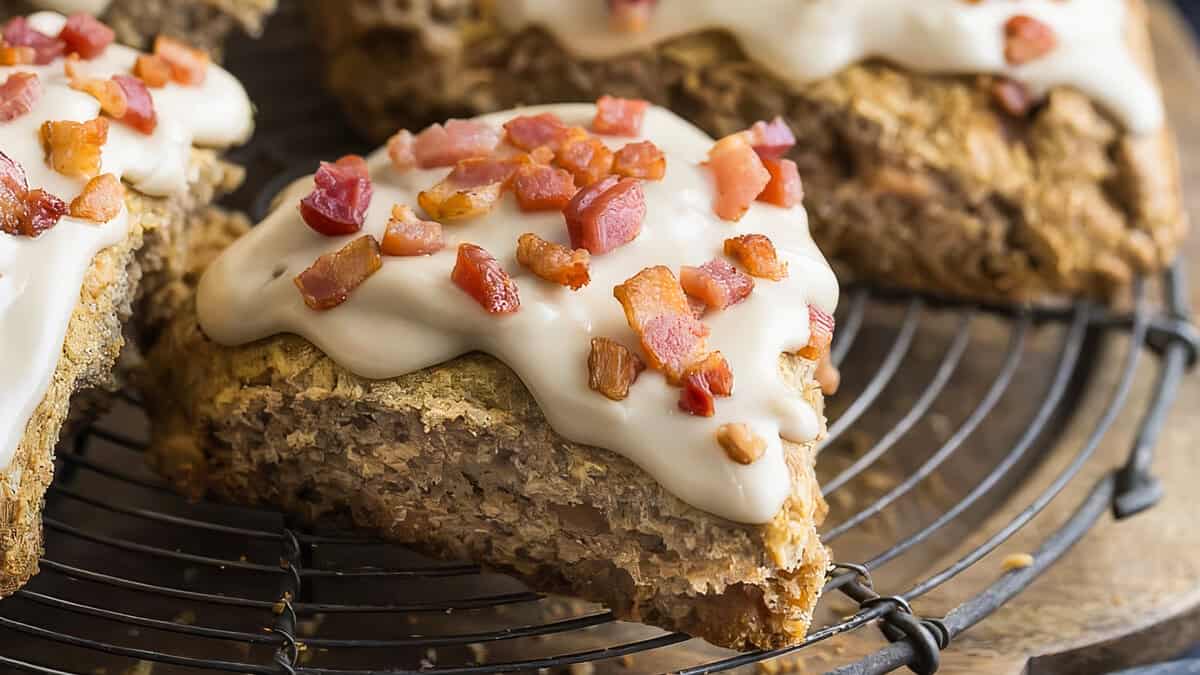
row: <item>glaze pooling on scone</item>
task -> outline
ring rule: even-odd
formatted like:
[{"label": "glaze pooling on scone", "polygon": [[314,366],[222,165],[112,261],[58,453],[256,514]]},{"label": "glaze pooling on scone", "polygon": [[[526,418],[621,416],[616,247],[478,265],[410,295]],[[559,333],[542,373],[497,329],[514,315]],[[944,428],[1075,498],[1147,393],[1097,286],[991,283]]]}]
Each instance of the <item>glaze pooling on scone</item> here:
[{"label": "glaze pooling on scone", "polygon": [[[533,24],[547,30],[567,50],[584,59],[606,59],[648,48],[665,40],[709,29],[724,29],[735,37],[751,58],[783,80],[799,85],[829,77],[852,63],[878,57],[924,73],[998,73],[1022,82],[1038,95],[1060,86],[1074,87],[1101,103],[1135,133],[1150,133],[1160,128],[1165,120],[1160,95],[1151,75],[1138,63],[1126,40],[1128,0],[1025,0],[1021,2],[970,2],[960,0],[757,0],[750,4],[720,0],[657,0],[645,31],[634,34],[610,30],[607,3],[600,0],[497,0],[496,17],[514,31]],[[1031,16],[1054,28],[1058,46],[1046,55],[1018,67],[1005,61],[1004,24],[1015,14]]]},{"label": "glaze pooling on scone", "polygon": [[[67,217],[36,238],[0,234],[0,392],[0,471],[8,466],[32,413],[44,395],[61,354],[69,320],[78,301],[84,276],[97,252],[124,239],[128,228],[128,214],[123,207],[119,216],[104,224]],[[229,73],[211,64],[203,85],[186,87],[172,83],[150,90],[159,122],[151,136],[114,121],[110,124],[100,172],[117,175],[142,193],[157,196],[186,193],[192,144],[221,147],[244,141],[253,129],[251,106],[242,86]],[[24,168],[30,188],[42,188],[70,203],[87,181],[58,174],[46,164],[38,133],[43,122],[50,120],[86,121],[99,116],[99,103],[89,94],[69,89],[62,58],[47,65],[0,67],[0,82],[15,72],[37,72],[43,92],[30,112],[0,125],[0,149]],[[103,77],[130,72],[139,52],[113,43],[96,59],[79,62],[79,71],[86,76]],[[29,17],[34,29],[56,36],[66,19],[61,15],[44,11]]]},{"label": "glaze pooling on scone", "polygon": [[[199,322],[209,338],[233,346],[288,331],[307,338],[343,367],[368,378],[398,377],[472,351],[484,351],[504,361],[526,383],[555,431],[576,442],[609,449],[630,458],[684,502],[734,521],[763,524],[774,516],[792,489],[780,435],[799,442],[815,439],[821,426],[816,412],[780,375],[779,356],[808,344],[810,302],[832,313],[839,293],[833,273],[810,238],[805,210],[755,203],[739,223],[720,220],[713,212],[714,188],[708,171],[699,165],[714,140],[668,111],[651,107],[641,131],[667,154],[665,179],[644,182],[646,215],[640,237],[591,261],[592,283],[577,292],[539,279],[515,262],[517,238],[526,231],[565,245],[568,237],[561,212],[522,213],[510,194],[488,215],[444,226],[446,249],[429,257],[385,257],[382,269],[357,288],[343,305],[322,313],[306,307],[292,280],[321,254],[335,251],[363,233],[381,238],[393,204],[417,205],[417,193],[444,178],[449,168],[396,172],[382,149],[368,159],[375,189],[362,233],[330,238],[314,232],[301,220],[296,204],[311,188],[311,181],[298,181],[282,199],[280,208],[221,255],[202,278],[197,299]],[[654,371],[643,372],[624,401],[615,402],[588,388],[587,360],[592,337],[611,337],[641,352],[612,289],[647,266],[698,265],[721,255],[724,239],[744,233],[766,233],[789,265],[790,275],[779,283],[760,278],[746,302],[704,315],[710,349],[721,349],[735,372],[733,397],[719,399],[713,418],[693,417],[678,409],[679,390]],[[450,280],[458,244],[465,241],[481,245],[498,259],[520,287],[521,310],[506,316],[490,315]],[[730,461],[716,441],[716,428],[727,422],[745,422],[770,444],[764,456],[748,467]],[[552,111],[570,125],[587,126],[595,113],[594,105],[572,104],[516,110],[480,118],[496,127],[515,115]],[[600,137],[614,150],[635,138]]]}]

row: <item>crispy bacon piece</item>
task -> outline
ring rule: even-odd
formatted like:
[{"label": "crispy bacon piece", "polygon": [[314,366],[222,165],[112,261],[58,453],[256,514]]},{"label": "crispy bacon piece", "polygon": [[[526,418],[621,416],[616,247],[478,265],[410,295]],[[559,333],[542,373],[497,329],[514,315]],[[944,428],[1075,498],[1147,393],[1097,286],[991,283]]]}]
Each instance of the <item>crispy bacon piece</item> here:
[{"label": "crispy bacon piece", "polygon": [[547,241],[532,233],[525,233],[518,239],[517,256],[518,262],[542,279],[577,290],[590,282],[590,254],[584,249],[572,250],[559,244]]},{"label": "crispy bacon piece", "polygon": [[758,155],[764,159],[779,159],[796,144],[796,139],[790,128],[782,118],[778,116],[769,122],[757,121],[749,129],[744,132],[746,139]]},{"label": "crispy bacon piece", "polygon": [[42,189],[30,190],[25,199],[25,203],[27,210],[26,218],[22,223],[20,234],[25,236],[36,237],[45,231],[55,226],[68,210],[67,203]]},{"label": "crispy bacon piece", "polygon": [[33,28],[25,17],[17,16],[7,22],[0,33],[4,43],[10,47],[28,47],[34,50],[33,63],[37,65],[47,65],[63,54],[67,46],[62,40],[42,33]]},{"label": "crispy bacon piece", "polygon": [[540,164],[533,164],[519,168],[513,182],[514,193],[522,211],[539,211],[546,210],[561,211],[570,201],[577,189],[572,174],[565,170]]},{"label": "crispy bacon piece", "polygon": [[528,153],[532,162],[537,164],[548,165],[554,161],[555,157],[555,151],[549,146],[540,146],[535,148]]},{"label": "crispy bacon piece", "polygon": [[648,180],[661,180],[665,174],[666,164],[666,158],[662,151],[652,141],[641,141],[627,144],[615,153],[613,161],[612,171],[617,175]]},{"label": "crispy bacon piece", "polygon": [[0,39],[0,66],[30,65],[34,64],[36,57],[36,52],[32,47],[18,46],[12,46],[5,44]]},{"label": "crispy bacon piece", "polygon": [[381,268],[382,262],[379,246],[372,235],[364,235],[349,242],[338,251],[322,255],[308,268],[294,278],[294,282],[308,307],[314,310],[329,310],[345,302],[350,293]]},{"label": "crispy bacon piece", "polygon": [[717,258],[698,267],[684,266],[680,272],[680,282],[685,292],[703,303],[706,307],[720,310],[742,301],[750,294],[754,287],[753,279],[740,271],[727,261]]},{"label": "crispy bacon piece", "polygon": [[69,16],[58,38],[66,44],[66,52],[74,53],[85,59],[93,59],[100,55],[115,38],[115,32],[108,26],[91,15],[86,13],[75,13]]},{"label": "crispy bacon piece", "polygon": [[592,123],[592,130],[597,133],[609,135],[626,136],[636,136],[640,134],[645,112],[650,105],[648,101],[640,99],[630,99],[620,98],[604,95],[597,100],[596,107],[596,113]]},{"label": "crispy bacon piece", "polygon": [[159,56],[151,54],[141,54],[137,57],[133,70],[133,74],[140,79],[150,88],[162,88],[171,80],[171,66],[166,60]]},{"label": "crispy bacon piece", "polygon": [[1047,24],[1033,17],[1018,14],[1011,17],[1004,25],[1005,46],[1004,53],[1006,61],[1011,65],[1021,65],[1040,58],[1052,51],[1057,45],[1057,37],[1053,28]]},{"label": "crispy bacon piece", "polygon": [[639,338],[650,367],[663,372],[670,382],[679,383],[687,368],[701,360],[707,352],[706,345],[707,328],[694,318],[686,296],[672,272],[664,266],[648,267],[614,288],[614,296],[622,304],[628,323]]},{"label": "crispy bacon piece", "polygon": [[742,134],[733,134],[718,141],[709,152],[707,165],[714,175],[717,193],[714,203],[714,211],[722,219],[734,221],[740,220],[750,206],[770,181],[770,175],[759,157]]},{"label": "crispy bacon piece", "polygon": [[322,162],[314,177],[314,190],[300,202],[300,212],[305,223],[315,231],[328,236],[336,236],[357,233],[361,228],[373,193],[373,189],[365,160],[358,155],[346,155],[334,163]]},{"label": "crispy bacon piece", "polygon": [[70,204],[69,212],[72,217],[103,223],[111,220],[119,214],[123,203],[124,193],[124,186],[113,174],[105,173],[90,179],[81,192]]},{"label": "crispy bacon piece", "polygon": [[204,82],[210,58],[207,52],[190,46],[179,40],[160,34],[156,39],[154,44],[153,53],[168,64],[172,80],[183,85],[198,85]]},{"label": "crispy bacon piece", "polygon": [[620,343],[608,338],[602,337],[591,339],[591,348],[588,359],[589,379],[589,387],[614,401],[624,400],[628,395],[629,389],[646,366],[644,362],[633,352]]},{"label": "crispy bacon piece", "polygon": [[127,107],[123,115],[113,115],[122,122],[145,134],[152,134],[157,125],[157,118],[153,100],[145,83],[141,80],[129,75],[119,74],[113,76],[111,81],[115,82],[123,93],[127,102]]},{"label": "crispy bacon piece", "polygon": [[556,158],[560,166],[573,174],[578,185],[588,186],[611,174],[615,154],[599,139],[594,137],[576,135],[565,140],[556,152]]},{"label": "crispy bacon piece", "polygon": [[707,310],[707,305],[693,296],[688,295],[688,301],[693,317],[699,320],[703,317]]},{"label": "crispy bacon piece", "polygon": [[725,240],[724,245],[725,254],[735,259],[753,276],[778,281],[788,276],[787,263],[778,260],[776,249],[768,237],[761,234],[747,234]]},{"label": "crispy bacon piece", "polygon": [[11,234],[20,234],[22,229],[22,222],[26,219],[27,211],[25,200],[28,193],[27,179],[22,167],[0,150],[0,232]]},{"label": "crispy bacon piece", "polygon": [[0,84],[0,122],[10,121],[30,112],[42,93],[41,84],[37,74],[25,72],[16,72],[9,75],[3,84]]},{"label": "crispy bacon piece", "polygon": [[64,70],[71,88],[88,94],[95,98],[100,105],[101,112],[114,118],[119,118],[125,115],[128,108],[129,102],[124,90],[114,79],[93,78],[82,75],[78,71],[77,65],[79,57],[72,53],[64,62]]},{"label": "crispy bacon piece", "polygon": [[514,313],[520,309],[520,300],[517,286],[495,258],[483,248],[469,243],[463,243],[459,245],[456,263],[451,275],[452,281],[473,298],[488,312],[494,314]]},{"label": "crispy bacon piece", "polygon": [[400,172],[406,172],[417,166],[417,162],[414,147],[414,135],[406,129],[401,129],[387,141],[387,152],[393,167]]},{"label": "crispy bacon piece", "polygon": [[452,220],[473,217],[489,212],[498,202],[520,168],[528,163],[528,156],[521,156],[503,159],[485,158],[460,160],[447,177],[429,189],[418,193],[418,203],[429,216],[439,220]]},{"label": "crispy bacon piece", "polygon": [[563,211],[572,247],[585,249],[595,255],[603,254],[631,241],[640,234],[646,211],[645,198],[639,180],[610,176],[599,182],[578,191]]},{"label": "crispy bacon piece", "polygon": [[799,350],[798,354],[803,358],[815,361],[821,360],[828,352],[832,339],[835,323],[834,317],[825,312],[815,305],[810,303],[808,307],[810,330],[810,336],[807,345]]},{"label": "crispy bacon piece", "polygon": [[529,152],[543,146],[548,146],[552,149],[556,149],[559,145],[569,134],[568,128],[565,124],[556,114],[548,112],[535,115],[515,117],[504,124],[505,138],[508,143],[522,150]]},{"label": "crispy bacon piece", "polygon": [[381,245],[382,252],[386,255],[397,256],[412,256],[432,254],[443,249],[445,245],[443,238],[442,227],[439,222],[420,220],[409,206],[396,203],[392,210]]},{"label": "crispy bacon piece", "polygon": [[500,140],[499,132],[491,126],[481,122],[466,120],[450,119],[445,125],[433,124],[416,135],[413,140],[413,154],[417,165],[422,168],[430,168],[453,165],[462,160],[474,158],[486,157],[492,153]]},{"label": "crispy bacon piece", "polygon": [[770,175],[770,180],[757,199],[762,201],[786,208],[790,208],[801,204],[804,196],[802,181],[799,175],[797,165],[790,159],[762,159],[763,164]]},{"label": "crispy bacon piece", "polygon": [[107,119],[99,117],[82,123],[71,121],[45,121],[40,129],[40,138],[47,164],[56,171],[67,176],[90,179],[98,174],[101,166],[101,150],[107,139],[109,123]]},{"label": "crispy bacon piece", "polygon": [[607,0],[609,6],[612,28],[618,32],[635,33],[644,31],[648,26],[652,12],[657,0]]},{"label": "crispy bacon piece", "polygon": [[740,464],[749,465],[761,458],[765,452],[767,444],[764,439],[756,434],[745,423],[728,423],[718,427],[716,435],[718,444],[723,448],[730,459]]},{"label": "crispy bacon piece", "polygon": [[714,351],[697,363],[689,367],[684,374],[679,402],[679,408],[693,415],[708,417],[715,413],[715,397],[726,397],[732,395],[733,383],[733,374],[727,361],[719,351]]}]

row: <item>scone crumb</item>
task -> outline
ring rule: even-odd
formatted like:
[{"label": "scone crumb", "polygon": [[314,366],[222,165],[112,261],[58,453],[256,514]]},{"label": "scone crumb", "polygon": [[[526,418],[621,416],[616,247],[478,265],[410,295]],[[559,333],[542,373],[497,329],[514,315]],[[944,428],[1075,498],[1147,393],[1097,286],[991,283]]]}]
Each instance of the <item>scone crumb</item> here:
[{"label": "scone crumb", "polygon": [[1005,572],[1027,568],[1033,565],[1035,561],[1034,557],[1028,553],[1016,553],[1006,556],[1002,562],[1002,567]]}]

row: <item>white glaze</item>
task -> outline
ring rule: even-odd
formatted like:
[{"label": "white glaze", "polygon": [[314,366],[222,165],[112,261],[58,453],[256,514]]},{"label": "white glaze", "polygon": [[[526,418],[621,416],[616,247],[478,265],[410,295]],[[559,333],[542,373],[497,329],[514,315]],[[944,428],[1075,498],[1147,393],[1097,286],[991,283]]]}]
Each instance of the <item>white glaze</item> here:
[{"label": "white glaze", "polygon": [[[309,229],[298,216],[297,203],[312,187],[311,180],[298,181],[282,199],[280,208],[225,252],[202,277],[198,297],[199,320],[207,335],[221,343],[234,346],[286,331],[302,335],[343,366],[367,378],[395,378],[473,350],[490,353],[508,364],[531,390],[554,429],[573,441],[610,449],[635,461],[674,494],[692,505],[738,522],[762,523],[772,518],[790,492],[789,472],[784,463],[780,433],[796,441],[812,440],[820,430],[816,412],[779,376],[778,355],[804,346],[808,339],[808,301],[832,312],[837,302],[837,280],[810,237],[803,207],[785,209],[757,202],[738,224],[717,219],[712,210],[713,189],[709,172],[698,165],[714,141],[669,111],[653,107],[647,114],[643,131],[669,156],[665,180],[644,183],[648,214],[641,235],[631,243],[592,259],[592,282],[577,293],[538,279],[515,263],[516,240],[525,231],[565,244],[567,239],[562,213],[522,213],[510,195],[489,215],[445,227],[448,249],[429,257],[391,258],[342,305],[325,313],[307,309],[292,280],[321,254],[337,250],[354,236],[327,238]],[[749,300],[724,311],[706,313],[710,347],[724,352],[735,374],[734,396],[718,400],[716,417],[696,418],[677,409],[679,394],[658,372],[644,371],[623,402],[613,402],[588,388],[586,362],[592,336],[612,337],[641,352],[611,289],[650,265],[698,265],[720,255],[726,237],[755,232],[769,235],[790,267],[790,275],[780,283],[759,278]],[[478,243],[498,258],[520,287],[521,309],[506,318],[489,315],[449,280],[459,241]],[[375,189],[363,232],[381,238],[393,203],[417,206],[416,194],[445,176],[447,168],[397,174],[382,150],[369,157]],[[733,463],[714,440],[718,425],[744,421],[770,442],[766,455],[749,467]],[[570,124],[588,125],[595,111],[591,104],[570,104],[499,113],[481,118],[497,125],[513,115],[552,109]],[[629,139],[605,138],[614,150]]]},{"label": "white glaze", "polygon": [[[124,239],[128,228],[128,215],[123,208],[120,216],[103,225],[64,216],[57,226],[34,239],[0,233],[0,389],[0,469],[8,467],[31,414],[44,396],[60,356],[70,316],[80,298],[82,279],[97,252]],[[148,136],[113,121],[102,155],[102,173],[113,173],[143,193],[162,197],[187,191],[191,145],[225,147],[248,139],[253,127],[250,103],[240,84],[225,70],[210,64],[204,84],[190,88],[173,84],[151,90],[159,123],[154,133]],[[0,67],[0,83],[15,71],[37,72],[44,92],[31,112],[0,126],[0,149],[24,168],[31,188],[42,188],[68,202],[79,193],[85,181],[57,174],[45,163],[37,129],[47,120],[85,121],[99,115],[99,105],[92,96],[68,88],[62,58],[44,66]],[[99,58],[81,63],[81,72],[101,78],[130,71],[138,52],[119,45],[110,45]],[[34,27],[48,34],[57,34],[65,18],[46,11],[30,17]]]},{"label": "white glaze", "polygon": [[[1126,40],[1128,0],[1025,0],[1018,2],[990,0],[974,4],[959,0],[759,0],[749,3],[720,0],[659,0],[646,31],[632,34],[610,30],[606,3],[601,0],[497,0],[496,15],[512,30],[535,24],[546,29],[570,52],[587,59],[605,59],[650,47],[671,38],[712,28],[729,30],[753,60],[795,86],[830,76],[854,62],[873,57],[883,58],[917,71],[940,73],[996,73],[1021,81],[1038,95],[1058,86],[1074,87],[1099,102],[1135,133],[1155,132],[1164,122],[1162,99],[1150,75],[1137,62]],[[1004,61],[1004,23],[1017,13],[1032,16],[1052,26],[1058,37],[1058,47],[1044,57],[1015,68]]]}]

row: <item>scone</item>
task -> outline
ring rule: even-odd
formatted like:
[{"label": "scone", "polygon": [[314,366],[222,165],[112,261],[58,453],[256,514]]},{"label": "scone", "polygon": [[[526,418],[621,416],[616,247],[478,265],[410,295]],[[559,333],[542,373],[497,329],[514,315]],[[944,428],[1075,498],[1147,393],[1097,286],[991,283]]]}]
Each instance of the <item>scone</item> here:
[{"label": "scone", "polygon": [[282,508],[309,521],[339,517],[435,556],[476,561],[513,573],[540,590],[578,595],[610,606],[618,616],[696,635],[728,647],[778,647],[803,639],[830,560],[816,533],[827,509],[813,475],[814,447],[824,430],[822,395],[813,375],[829,344],[838,283],[809,236],[795,173],[779,172],[781,147],[747,131],[716,142],[675,115],[640,101],[605,98],[598,103],[524,109],[435,125],[414,135],[404,130],[368,159],[346,156],[284,192],[277,210],[226,250],[203,274],[194,303],[180,312],[151,352],[147,400],[156,426],[151,454],[158,469],[189,493]]},{"label": "scone", "polygon": [[459,0],[401,3],[361,0],[333,3],[308,0],[317,45],[325,51],[328,83],[361,129],[378,139],[400,126],[534,103],[593,99],[603,93],[645,98],[672,109],[718,137],[780,114],[799,139],[791,155],[802,175],[814,238],[844,276],[986,300],[1021,301],[1064,295],[1110,296],[1139,273],[1160,269],[1172,259],[1186,230],[1180,196],[1177,160],[1154,75],[1142,0],[1043,0],[971,2],[964,0],[773,0],[748,4],[715,0]]},{"label": "scone", "polygon": [[[53,450],[76,392],[110,384],[113,363],[125,342],[123,328],[141,297],[164,289],[180,264],[176,255],[187,247],[186,221],[240,181],[240,170],[222,162],[214,149],[245,141],[252,129],[251,109],[242,87],[229,73],[206,63],[202,53],[175,42],[155,60],[112,42],[112,31],[91,17],[42,13],[9,21],[3,28],[8,43],[0,52],[6,60],[20,64],[0,67],[0,343],[5,351],[0,363],[0,590],[0,597],[10,594],[34,573],[41,550],[41,504],[53,470]],[[147,60],[163,68],[162,79],[148,71]]]}]

